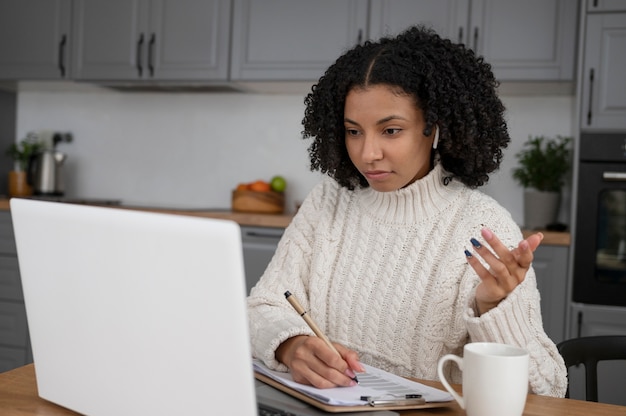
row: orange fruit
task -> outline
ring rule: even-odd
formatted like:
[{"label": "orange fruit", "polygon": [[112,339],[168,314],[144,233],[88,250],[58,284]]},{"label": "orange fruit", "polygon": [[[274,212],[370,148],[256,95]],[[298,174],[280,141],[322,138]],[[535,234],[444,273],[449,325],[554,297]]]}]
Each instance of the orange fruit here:
[{"label": "orange fruit", "polygon": [[261,180],[257,180],[249,185],[249,189],[253,191],[262,192],[266,192],[271,191],[271,186],[268,182]]},{"label": "orange fruit", "polygon": [[236,190],[238,191],[249,190],[249,184],[245,183],[239,183],[237,186]]}]

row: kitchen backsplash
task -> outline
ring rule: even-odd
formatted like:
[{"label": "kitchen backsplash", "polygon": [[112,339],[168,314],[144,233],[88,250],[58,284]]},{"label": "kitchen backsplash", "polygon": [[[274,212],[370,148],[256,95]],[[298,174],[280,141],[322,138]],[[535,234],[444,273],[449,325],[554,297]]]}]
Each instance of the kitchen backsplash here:
[{"label": "kitchen backsplash", "polygon": [[[24,137],[29,131],[47,129],[67,131],[73,133],[73,144],[58,147],[68,155],[66,170],[66,196],[76,197],[121,199],[126,204],[194,208],[226,208],[230,206],[231,190],[240,182],[270,178],[278,173],[288,179],[287,209],[292,212],[297,201],[301,201],[320,179],[320,175],[309,171],[307,148],[310,142],[301,138],[301,123],[304,107],[302,94],[286,95],[227,93],[203,93],[123,92],[90,86],[79,87],[52,84],[30,83],[20,87],[17,98],[17,138]],[[530,135],[573,135],[574,96],[514,96],[502,97],[507,109],[512,143],[506,150],[502,167],[483,190],[509,209],[517,223],[522,223],[523,190],[513,182],[510,172],[515,164],[514,155]],[[569,199],[566,194],[560,219],[568,222]]]}]

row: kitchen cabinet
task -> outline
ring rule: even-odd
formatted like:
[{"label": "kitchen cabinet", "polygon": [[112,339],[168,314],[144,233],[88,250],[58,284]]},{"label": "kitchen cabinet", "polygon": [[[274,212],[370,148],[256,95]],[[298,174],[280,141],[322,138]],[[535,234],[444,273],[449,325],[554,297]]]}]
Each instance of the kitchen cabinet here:
[{"label": "kitchen cabinet", "polygon": [[584,45],[584,54],[582,75],[581,114],[581,129],[585,131],[612,130],[621,130],[626,129],[626,84],[623,79],[626,71],[626,13],[588,13],[586,17],[586,31]]},{"label": "kitchen cabinet", "polygon": [[[570,325],[568,338],[603,335],[626,335],[626,308],[622,307],[605,306],[574,303],[570,308]],[[599,401],[609,403],[617,404],[626,406],[626,396],[624,396],[624,386],[626,386],[626,363],[618,361],[606,361],[598,363]],[[575,367],[570,368],[570,397],[574,399],[584,399],[584,369],[581,365],[579,369]]]},{"label": "kitchen cabinet", "polygon": [[241,226],[242,238],[242,243],[246,281],[246,288],[248,295],[250,290],[257,282],[265,270],[276,250],[278,243],[284,232],[284,228],[245,226]]},{"label": "kitchen cabinet", "polygon": [[335,61],[343,51],[365,40],[367,33],[367,0],[318,0],[313,2],[308,0],[234,0],[232,58],[231,80],[239,81],[315,81],[323,74],[327,67]]},{"label": "kitchen cabinet", "polygon": [[371,0],[371,9],[369,23],[369,38],[378,39],[384,36],[397,34],[412,25],[423,24],[434,29],[442,36],[450,39],[456,43],[466,43],[470,5],[470,0]]},{"label": "kitchen cabinet", "polygon": [[95,81],[118,80],[127,81],[148,80],[225,81],[228,76],[229,37],[231,0],[74,0],[73,29],[77,39],[74,43],[73,74],[74,79]]},{"label": "kitchen cabinet", "polygon": [[565,321],[566,323],[567,293],[567,271],[569,247],[565,246],[539,245],[534,254],[533,267],[536,274],[537,284],[541,297],[541,306],[542,318],[544,329],[553,342],[557,343],[565,339],[566,334]]},{"label": "kitchen cabinet", "polygon": [[52,80],[70,78],[71,18],[71,0],[3,0],[0,4],[0,79],[11,80],[31,79],[36,80]]},{"label": "kitchen cabinet", "polygon": [[0,212],[0,372],[8,370],[32,362],[32,355],[29,338],[25,307],[24,306],[22,289],[13,230],[10,212]]},{"label": "kitchen cabinet", "polygon": [[395,34],[413,24],[424,24],[433,28],[439,33],[455,42],[466,44],[490,63],[497,78],[501,81],[574,81],[576,39],[577,7],[573,7],[570,0],[533,0],[521,2],[517,0],[397,0],[371,0],[370,27],[369,37],[375,39],[387,34]]}]

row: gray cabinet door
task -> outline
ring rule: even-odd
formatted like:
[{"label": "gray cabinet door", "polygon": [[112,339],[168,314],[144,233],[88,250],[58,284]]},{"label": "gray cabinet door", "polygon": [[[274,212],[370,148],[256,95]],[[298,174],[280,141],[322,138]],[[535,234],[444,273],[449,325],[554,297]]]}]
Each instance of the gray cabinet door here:
[{"label": "gray cabinet door", "polygon": [[148,41],[148,76],[159,79],[198,80],[206,79],[223,80],[228,78],[230,38],[230,12],[231,6],[229,0],[153,0],[151,4],[151,29]]},{"label": "gray cabinet door", "polygon": [[578,6],[570,0],[472,0],[469,36],[467,40],[468,45],[492,65],[495,74],[498,79],[504,81],[574,81],[577,16]]},{"label": "gray cabinet door", "polygon": [[9,211],[0,212],[0,372],[21,366],[32,361],[32,354],[30,350],[30,346],[26,313],[23,301],[23,296],[13,228]]},{"label": "gray cabinet door", "polygon": [[383,36],[397,34],[413,25],[422,24],[433,29],[442,36],[446,37],[457,43],[466,43],[469,20],[469,0],[371,0],[369,35],[370,39],[377,39]]},{"label": "gray cabinet door", "polygon": [[59,79],[68,78],[70,74],[69,69],[70,47],[71,40],[70,33],[71,0],[3,0],[0,4],[0,79],[20,80]]},{"label": "gray cabinet door", "polygon": [[147,72],[146,53],[148,41],[148,4],[147,0],[74,0],[73,31],[75,37],[73,59],[74,66],[73,75],[74,79],[85,80],[139,79]]},{"label": "gray cabinet door", "polygon": [[367,20],[367,0],[234,0],[232,59],[231,79],[245,81],[281,81],[285,80],[298,81],[317,80],[330,65],[348,48],[365,40]]},{"label": "gray cabinet door", "polygon": [[242,240],[242,245],[246,278],[246,289],[248,294],[261,277],[275,253],[278,244],[284,232],[284,228],[257,227],[249,226],[241,226]]},{"label": "gray cabinet door", "polygon": [[544,329],[553,342],[557,343],[565,339],[566,333],[567,277],[568,257],[569,247],[543,245],[538,247],[534,254],[533,267],[536,273],[537,285],[541,298],[541,306],[542,318]]},{"label": "gray cabinet door", "polygon": [[587,26],[584,50],[584,61],[582,77],[582,102],[581,129],[586,130],[626,129],[626,83],[623,78],[626,73],[626,13],[606,13],[604,14],[589,14],[586,19]]},{"label": "gray cabinet door", "polygon": [[74,30],[76,34],[74,78],[84,80],[227,80],[228,62],[230,7],[230,0],[83,0],[76,0],[74,7]]}]

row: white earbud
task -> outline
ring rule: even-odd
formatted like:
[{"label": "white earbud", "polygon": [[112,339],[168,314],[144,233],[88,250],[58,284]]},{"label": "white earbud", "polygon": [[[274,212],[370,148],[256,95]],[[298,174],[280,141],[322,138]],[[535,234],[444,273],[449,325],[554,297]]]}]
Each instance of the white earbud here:
[{"label": "white earbud", "polygon": [[435,136],[434,135],[433,146],[432,144],[433,149],[436,149],[438,145],[439,137],[439,129],[438,125],[436,125]]}]

